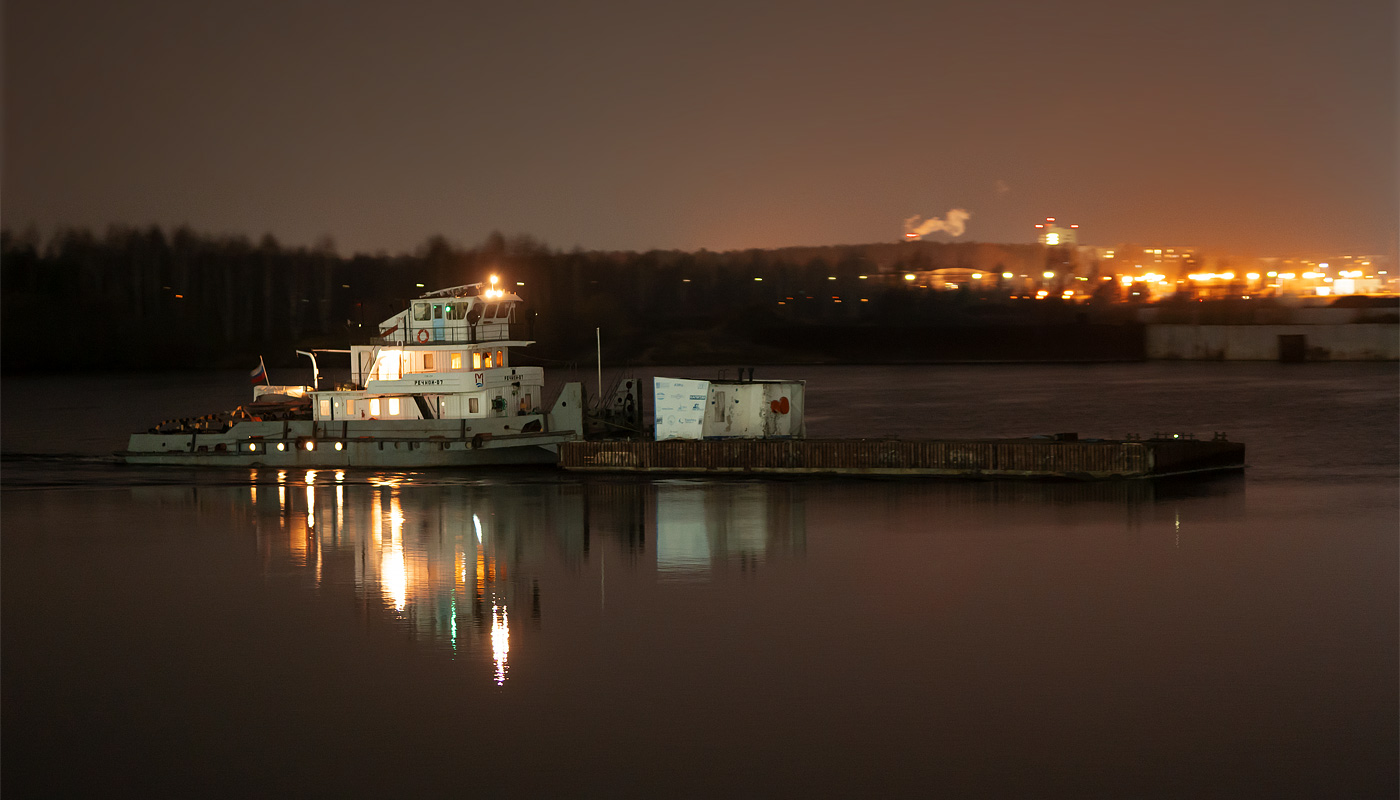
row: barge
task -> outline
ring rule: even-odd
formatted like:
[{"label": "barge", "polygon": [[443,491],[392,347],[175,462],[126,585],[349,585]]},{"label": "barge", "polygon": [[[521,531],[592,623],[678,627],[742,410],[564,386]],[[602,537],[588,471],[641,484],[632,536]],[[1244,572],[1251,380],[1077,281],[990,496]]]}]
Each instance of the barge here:
[{"label": "barge", "polygon": [[655,440],[580,440],[560,444],[559,465],[569,471],[690,475],[837,475],[934,478],[1111,480],[1151,478],[1244,469],[1245,446],[1217,432],[1208,440],[1199,440],[1188,434],[1155,434],[1146,439],[1083,439],[1072,433],[1017,439],[943,440],[872,439],[807,439],[804,417],[806,384],[801,381],[764,381],[738,379],[710,381],[661,378],[654,379]]},{"label": "barge", "polygon": [[1009,478],[1095,480],[1152,478],[1243,469],[1245,445],[1224,439],[1198,440],[1179,437],[1138,440],[1082,440],[1063,438],[989,440],[789,439],[669,441],[577,441],[560,444],[559,455],[563,469],[581,472],[617,472],[683,475],[825,475],[993,479]]}]

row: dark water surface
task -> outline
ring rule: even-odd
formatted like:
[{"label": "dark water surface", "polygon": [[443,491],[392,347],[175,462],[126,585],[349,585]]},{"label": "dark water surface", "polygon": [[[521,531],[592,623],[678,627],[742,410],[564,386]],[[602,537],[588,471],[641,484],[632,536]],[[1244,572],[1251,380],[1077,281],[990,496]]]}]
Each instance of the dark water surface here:
[{"label": "dark water surface", "polygon": [[[105,457],[135,428],[244,401],[244,374],[8,379],[3,384],[3,784],[15,796],[172,794],[396,796],[749,795],[1160,796],[1394,797],[1400,760],[1400,581],[1400,421],[1397,365],[1135,364],[1130,365],[760,369],[760,376],[808,379],[809,434],[966,437],[1077,431],[1084,435],[1220,430],[1249,444],[1249,470],[1209,481],[1095,484],[844,480],[639,480],[561,475],[547,470],[407,472],[127,469]],[[714,370],[669,370],[664,375],[712,377]]]}]

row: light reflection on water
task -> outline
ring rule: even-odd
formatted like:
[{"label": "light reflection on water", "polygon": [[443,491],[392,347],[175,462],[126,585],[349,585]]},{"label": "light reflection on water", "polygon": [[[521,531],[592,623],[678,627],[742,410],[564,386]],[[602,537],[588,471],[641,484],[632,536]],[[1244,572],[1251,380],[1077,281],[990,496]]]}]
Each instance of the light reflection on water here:
[{"label": "light reflection on water", "polygon": [[[315,589],[351,585],[367,616],[404,628],[420,644],[454,653],[489,652],[492,680],[503,686],[509,677],[512,613],[526,607],[533,625],[541,620],[541,581],[558,583],[557,565],[572,579],[562,590],[576,603],[585,583],[595,581],[599,608],[606,608],[608,553],[631,575],[642,574],[659,585],[697,583],[757,576],[775,563],[801,564],[808,551],[808,505],[823,494],[823,482],[656,480],[621,479],[519,484],[422,485],[395,475],[369,475],[349,483],[339,471],[329,485],[310,470],[300,488],[286,483],[286,471],[254,473],[248,490],[199,489],[201,505],[215,504],[223,497],[250,512],[267,576],[310,577]],[[1178,546],[1181,538],[1181,502],[1208,498],[1214,517],[1243,514],[1244,487],[1239,475],[1179,483],[1125,482],[1103,484],[834,482],[825,485],[869,502],[858,521],[832,532],[838,541],[872,535],[869,526],[898,530],[912,517],[932,523],[1000,507],[1004,522],[1053,518],[1061,525],[1110,523],[1130,534],[1168,507]],[[259,479],[277,480],[277,504],[257,485]],[[133,489],[137,497],[182,493],[185,489]]]}]

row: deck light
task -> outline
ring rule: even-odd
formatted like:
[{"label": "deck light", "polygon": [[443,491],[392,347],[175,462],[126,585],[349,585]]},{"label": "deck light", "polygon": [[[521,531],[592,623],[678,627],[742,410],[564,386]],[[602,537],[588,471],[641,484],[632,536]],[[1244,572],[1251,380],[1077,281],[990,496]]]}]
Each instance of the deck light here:
[{"label": "deck light", "polygon": [[305,444],[305,448],[307,451],[311,451],[315,449],[315,441],[307,441]]},{"label": "deck light", "polygon": [[257,444],[255,443],[250,443],[249,446],[249,451],[252,452],[256,452],[257,450]]},{"label": "deck light", "polygon": [[285,443],[279,442],[277,445],[277,449],[279,452],[284,451],[285,451],[286,448]]},{"label": "deck light", "polygon": [[334,445],[334,449],[337,451],[343,450],[343,442],[336,442]]}]

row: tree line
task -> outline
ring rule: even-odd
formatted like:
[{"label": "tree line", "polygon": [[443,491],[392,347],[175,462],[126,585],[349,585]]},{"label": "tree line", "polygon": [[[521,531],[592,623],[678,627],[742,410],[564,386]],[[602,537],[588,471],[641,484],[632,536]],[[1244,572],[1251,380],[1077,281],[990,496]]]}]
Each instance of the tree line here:
[{"label": "tree line", "polygon": [[[493,273],[525,299],[524,320],[539,343],[526,352],[546,360],[577,360],[591,356],[596,328],[603,328],[611,358],[635,361],[722,358],[723,344],[763,343],[765,332],[804,326],[957,325],[1004,318],[1010,311],[995,293],[915,291],[903,275],[943,269],[978,269],[993,274],[1034,272],[1073,261],[1073,253],[1037,245],[913,242],[721,252],[552,250],[531,237],[494,235],[468,248],[434,235],[410,254],[338,254],[329,240],[310,247],[282,245],[270,234],[259,239],[150,227],[113,226],[100,235],[83,228],[63,228],[44,238],[35,231],[0,231],[1,347],[5,371],[150,368],[181,369],[255,364],[259,353],[271,364],[293,364],[295,348],[340,347],[375,333],[379,323],[428,290],[484,281]],[[1038,303],[1032,312],[1046,319],[1071,312]]]}]

